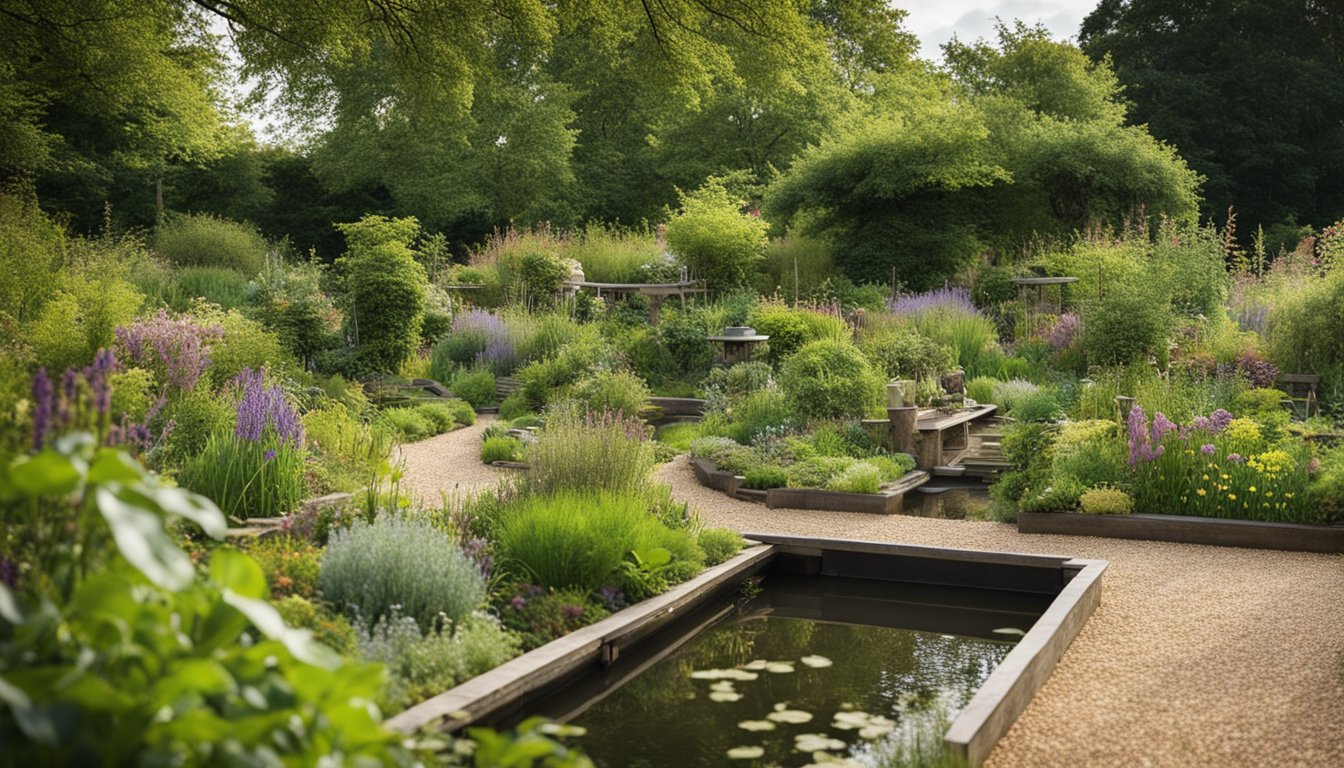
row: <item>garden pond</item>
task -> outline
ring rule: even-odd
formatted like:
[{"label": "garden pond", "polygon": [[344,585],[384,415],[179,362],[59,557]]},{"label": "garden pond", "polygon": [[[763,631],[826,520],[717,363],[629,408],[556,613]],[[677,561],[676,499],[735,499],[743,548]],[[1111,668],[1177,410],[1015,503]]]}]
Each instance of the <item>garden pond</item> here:
[{"label": "garden pond", "polygon": [[583,730],[573,740],[600,766],[707,766],[728,764],[798,766],[847,757],[864,764],[889,741],[932,722],[939,742],[944,728],[1050,604],[1052,595],[850,578],[772,574],[754,596],[724,599],[693,611],[655,639],[639,645],[602,670],[593,672],[527,709]]}]

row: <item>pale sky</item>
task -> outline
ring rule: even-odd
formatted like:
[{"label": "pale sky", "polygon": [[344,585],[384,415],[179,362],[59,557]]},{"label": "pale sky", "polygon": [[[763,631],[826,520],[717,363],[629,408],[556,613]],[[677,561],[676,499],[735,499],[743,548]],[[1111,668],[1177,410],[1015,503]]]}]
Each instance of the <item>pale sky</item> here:
[{"label": "pale sky", "polygon": [[941,46],[955,35],[963,42],[972,42],[981,37],[993,42],[995,16],[1010,24],[1016,18],[1030,25],[1040,22],[1058,39],[1075,41],[1082,19],[1095,8],[1098,0],[892,0],[892,5],[907,11],[905,26],[920,39],[920,57],[941,61]]}]

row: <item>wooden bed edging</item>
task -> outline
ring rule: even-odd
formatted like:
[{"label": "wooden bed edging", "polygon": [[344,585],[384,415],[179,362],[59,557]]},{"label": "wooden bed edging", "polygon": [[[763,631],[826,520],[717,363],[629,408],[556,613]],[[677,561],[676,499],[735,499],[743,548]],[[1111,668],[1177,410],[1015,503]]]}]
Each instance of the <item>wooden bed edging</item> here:
[{"label": "wooden bed edging", "polygon": [[1156,514],[1112,515],[1088,515],[1061,512],[1045,513],[1019,513],[1017,517],[1018,532],[1149,540],[1191,544],[1328,553],[1344,553],[1344,526],[1299,524]]},{"label": "wooden bed edging", "polygon": [[[876,556],[889,558],[887,578],[969,586],[1031,590],[1030,581],[1053,585],[1054,601],[978,690],[952,723],[943,741],[946,753],[979,767],[1049,677],[1060,658],[1100,602],[1102,578],[1107,561],[1075,559],[1061,556],[956,549],[856,540],[835,540],[746,532],[743,536],[779,547],[781,559],[793,554],[821,557],[823,574],[881,579],[862,558]],[[928,578],[914,578],[902,572],[903,560],[927,571]],[[1020,577],[1028,571],[1053,572],[1054,578]],[[987,568],[994,568],[1017,583],[1007,585]],[[941,561],[948,567],[929,566]]]},{"label": "wooden bed edging", "polygon": [[781,508],[885,514],[900,514],[903,510],[903,500],[906,493],[929,481],[929,473],[917,470],[909,473],[889,488],[875,494],[855,493],[817,489],[793,488],[774,488],[766,490],[747,489],[743,485],[745,478],[728,471],[718,469],[714,463],[704,459],[691,457],[690,461],[698,481],[702,485],[746,501],[764,502],[769,509]]},{"label": "wooden bed edging", "polygon": [[1072,574],[1065,587],[1022,639],[996,668],[954,720],[944,738],[945,750],[975,766],[981,766],[999,740],[1011,727],[1049,677],[1071,643],[1101,601],[1102,575],[1108,565],[1107,561],[1074,559],[1062,564],[1065,571]]},{"label": "wooden bed edging", "polygon": [[500,665],[449,690],[411,707],[386,721],[389,727],[405,733],[415,733],[428,726],[443,731],[456,730],[487,718],[494,713],[585,667],[617,656],[621,645],[635,642],[764,567],[774,555],[774,546],[760,544],[746,548],[733,558],[662,594],[633,605],[591,625],[579,629]]}]

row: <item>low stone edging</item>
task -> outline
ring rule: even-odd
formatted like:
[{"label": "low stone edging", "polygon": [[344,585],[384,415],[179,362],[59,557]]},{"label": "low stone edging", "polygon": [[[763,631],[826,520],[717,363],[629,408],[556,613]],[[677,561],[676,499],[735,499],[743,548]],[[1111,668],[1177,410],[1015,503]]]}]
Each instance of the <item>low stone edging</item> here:
[{"label": "low stone edging", "polygon": [[1110,515],[1087,515],[1063,512],[1027,512],[1018,514],[1017,522],[1019,533],[1053,534],[1161,541],[1178,543],[1309,552],[1344,553],[1344,526],[1299,524],[1156,514]]}]

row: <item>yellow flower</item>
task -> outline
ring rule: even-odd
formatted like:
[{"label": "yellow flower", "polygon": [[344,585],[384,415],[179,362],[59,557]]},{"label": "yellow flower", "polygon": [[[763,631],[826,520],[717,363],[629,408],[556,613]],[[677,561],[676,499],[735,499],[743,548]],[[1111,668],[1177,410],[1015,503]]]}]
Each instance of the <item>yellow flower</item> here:
[{"label": "yellow flower", "polygon": [[1230,479],[1230,475],[1225,473],[1221,475],[1221,479],[1226,480]]},{"label": "yellow flower", "polygon": [[1206,481],[1210,479],[1209,475],[1207,473],[1202,475],[1202,480]]},{"label": "yellow flower", "polygon": [[1275,493],[1271,490],[1266,492],[1266,497],[1272,497]]},{"label": "yellow flower", "polygon": [[1250,486],[1249,489],[1248,489],[1250,493],[1255,493],[1257,489],[1256,488],[1255,486]]},{"label": "yellow flower", "polygon": [[1206,495],[1206,490],[1202,488],[1198,488],[1200,489],[1197,489],[1197,494],[1202,497]]},{"label": "yellow flower", "polygon": [[1286,497],[1291,499],[1295,496],[1295,492],[1286,492],[1285,495]]},{"label": "yellow flower", "polygon": [[1236,497],[1237,498],[1235,494],[1229,493],[1228,495],[1228,499],[1231,500],[1236,500]]}]

